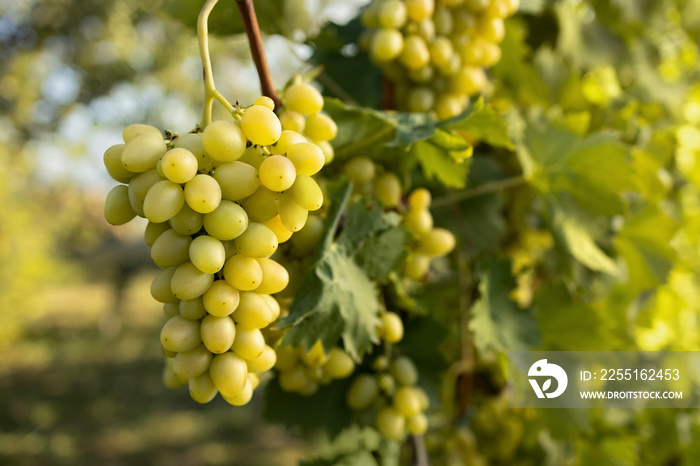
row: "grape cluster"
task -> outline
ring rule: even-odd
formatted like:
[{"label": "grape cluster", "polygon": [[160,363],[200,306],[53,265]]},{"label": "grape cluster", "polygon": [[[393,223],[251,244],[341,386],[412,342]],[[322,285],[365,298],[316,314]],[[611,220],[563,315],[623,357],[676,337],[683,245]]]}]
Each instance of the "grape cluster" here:
[{"label": "grape cluster", "polygon": [[499,45],[505,34],[504,19],[516,12],[519,6],[519,0],[373,0],[362,13],[361,20],[368,30],[360,39],[360,46],[368,51],[371,59],[381,67],[384,73],[395,85],[395,102],[398,109],[414,112],[434,112],[441,121],[459,114],[468,106],[470,96],[481,92],[487,84],[485,69],[500,62],[501,52]]},{"label": "grape cluster", "polygon": [[160,338],[166,360],[164,381],[170,388],[188,384],[192,398],[199,403],[210,402],[219,392],[229,404],[244,405],[250,400],[262,374],[274,366],[277,359],[276,351],[267,344],[262,331],[278,318],[281,311],[279,302],[271,295],[281,292],[289,282],[288,270],[270,257],[278,247],[306,224],[309,211],[319,210],[323,203],[323,193],[313,177],[333,154],[311,141],[328,146],[337,130],[334,122],[322,112],[323,97],[309,84],[298,83],[288,87],[282,97],[287,115],[293,112],[303,124],[304,134],[286,128],[275,114],[273,101],[266,97],[257,98],[251,107],[237,109],[233,121],[221,120],[210,123],[202,131],[164,139],[159,129],[146,125],[130,125],[123,130],[123,143],[111,147],[105,152],[104,162],[111,177],[122,183],[108,194],[105,204],[105,217],[113,225],[122,225],[138,215],[149,220],[144,236],[154,262],[163,270],[152,281],[151,292],[156,300],[163,303],[167,321],[161,331]]},{"label": "grape cluster", "polygon": [[351,357],[343,350],[335,346],[326,354],[322,342],[318,341],[306,352],[303,345],[296,347],[288,346],[279,346],[277,350],[278,359],[275,367],[279,372],[278,378],[280,387],[285,391],[298,393],[304,396],[312,396],[323,385],[327,385],[333,380],[346,378],[354,372],[355,364]]}]

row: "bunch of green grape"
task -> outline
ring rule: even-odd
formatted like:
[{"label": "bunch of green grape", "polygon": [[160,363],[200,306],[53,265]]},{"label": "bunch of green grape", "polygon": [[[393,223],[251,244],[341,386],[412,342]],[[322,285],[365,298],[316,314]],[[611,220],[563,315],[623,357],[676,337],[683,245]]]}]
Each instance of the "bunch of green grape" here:
[{"label": "bunch of green grape", "polygon": [[310,396],[317,392],[320,386],[327,385],[332,381],[350,376],[355,371],[355,364],[351,357],[342,349],[334,347],[326,353],[320,340],[318,341],[306,351],[303,346],[295,347],[282,345],[277,348],[277,362],[274,368],[278,370],[279,385],[284,391],[298,393],[304,396]]},{"label": "bunch of green grape", "polygon": [[123,143],[111,147],[105,152],[104,162],[111,177],[122,183],[108,194],[105,204],[105,217],[113,225],[122,225],[138,215],[149,220],[144,235],[154,261],[162,270],[152,282],[151,293],[156,300],[163,303],[167,319],[160,336],[166,361],[164,380],[169,388],[188,384],[191,397],[199,403],[210,402],[219,392],[229,404],[244,405],[250,400],[262,374],[276,364],[276,351],[268,344],[262,331],[280,316],[281,307],[273,295],[283,290],[289,282],[288,270],[271,258],[278,246],[304,227],[310,211],[318,210],[323,204],[323,193],[313,178],[330,156],[311,140],[328,145],[338,129],[330,118],[322,113],[323,97],[311,86],[303,82],[289,86],[281,97],[287,112],[296,112],[305,123],[305,136],[296,131],[284,130],[270,97],[260,97],[248,108],[239,108],[233,113],[234,121],[222,120],[212,122],[201,131],[178,137],[168,134],[166,139],[158,129],[147,125],[131,125],[123,130]]},{"label": "bunch of green grape", "polygon": [[504,19],[516,12],[519,7],[519,0],[373,0],[362,13],[361,20],[368,29],[360,38],[360,46],[368,52],[371,59],[381,67],[386,77],[394,83],[396,109],[414,112],[434,112],[441,121],[459,114],[467,107],[470,97],[484,90],[488,80],[484,69],[492,66],[500,61],[501,51],[498,44],[503,40],[505,33]]}]

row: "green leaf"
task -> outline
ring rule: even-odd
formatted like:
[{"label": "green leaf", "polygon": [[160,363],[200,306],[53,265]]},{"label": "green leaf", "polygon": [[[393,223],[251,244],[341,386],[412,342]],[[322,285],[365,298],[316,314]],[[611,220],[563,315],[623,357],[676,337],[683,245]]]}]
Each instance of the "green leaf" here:
[{"label": "green leaf", "polygon": [[492,107],[485,105],[483,99],[479,99],[461,116],[446,121],[441,125],[446,129],[464,131],[493,146],[512,149],[513,145],[507,131],[506,122],[504,118],[496,114]]},{"label": "green leaf", "polygon": [[477,349],[483,353],[491,350],[504,351],[530,350],[538,344],[540,337],[534,319],[527,310],[519,309],[515,303],[509,298],[510,291],[514,289],[516,285],[511,273],[511,264],[509,260],[501,260],[487,263],[481,269],[479,275],[479,288],[480,296],[472,308],[472,318],[468,326],[474,334],[474,343]]},{"label": "green leaf", "polygon": [[411,239],[407,231],[401,227],[393,227],[368,240],[358,252],[356,258],[359,265],[367,274],[370,278],[381,283],[385,283],[388,279],[390,273],[394,270],[398,268],[406,253],[406,245]]},{"label": "green leaf", "polygon": [[411,148],[411,155],[417,159],[421,165],[425,176],[429,179],[436,179],[444,185],[448,187],[459,188],[464,188],[466,184],[466,180],[469,166],[468,162],[456,162],[445,149],[433,143],[432,140],[427,140],[415,142]]}]

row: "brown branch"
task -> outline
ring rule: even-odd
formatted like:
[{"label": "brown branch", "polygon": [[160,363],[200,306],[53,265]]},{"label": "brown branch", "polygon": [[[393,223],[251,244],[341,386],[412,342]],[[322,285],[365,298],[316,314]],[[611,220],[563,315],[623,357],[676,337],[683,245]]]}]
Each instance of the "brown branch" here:
[{"label": "brown branch", "polygon": [[248,39],[252,57],[260,80],[261,91],[262,95],[269,97],[273,100],[277,109],[281,103],[274,86],[262,43],[260,30],[252,0],[235,0],[238,6]]},{"label": "brown branch", "polygon": [[429,460],[423,435],[411,435],[412,445],[413,454],[411,464],[413,466],[429,466]]}]

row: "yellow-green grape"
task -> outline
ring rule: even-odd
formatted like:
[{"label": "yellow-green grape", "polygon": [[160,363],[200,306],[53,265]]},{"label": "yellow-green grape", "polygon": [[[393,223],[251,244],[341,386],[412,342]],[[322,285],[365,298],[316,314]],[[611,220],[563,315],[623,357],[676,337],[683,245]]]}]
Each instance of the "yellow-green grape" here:
[{"label": "yellow-green grape", "polygon": [[432,18],[428,18],[418,23],[417,28],[415,32],[427,42],[431,42],[435,37],[436,34],[435,25]]},{"label": "yellow-green grape", "polygon": [[271,369],[275,366],[276,360],[276,354],[273,348],[266,345],[264,348],[262,353],[257,357],[253,359],[246,360],[247,365],[249,373],[256,373],[265,372]]},{"label": "yellow-green grape", "polygon": [[274,367],[279,371],[286,371],[291,369],[297,366],[298,359],[297,352],[293,347],[285,345],[281,345],[276,348],[277,359],[276,363]]},{"label": "yellow-green grape", "polygon": [[231,396],[227,396],[222,394],[222,398],[228,403],[234,406],[242,406],[248,403],[252,399],[253,393],[253,387],[251,383],[247,382],[242,391],[236,394]]},{"label": "yellow-green grape", "polygon": [[253,105],[245,110],[241,118],[241,128],[247,139],[254,144],[266,146],[273,144],[279,139],[282,129],[281,123],[278,118],[270,108],[259,105]]},{"label": "yellow-green grape", "polygon": [[159,236],[151,248],[151,258],[155,264],[162,268],[178,265],[188,260],[189,256],[189,248],[192,241],[191,237],[178,234],[173,229],[169,229]]},{"label": "yellow-green grape", "polygon": [[185,385],[187,382],[177,377],[172,371],[172,358],[166,358],[165,362],[166,362],[162,376],[162,380],[165,386],[170,389],[176,389]]},{"label": "yellow-green grape", "polygon": [[447,78],[454,78],[460,71],[462,67],[462,61],[461,57],[457,54],[453,54],[448,61],[448,62],[438,68],[441,75]]},{"label": "yellow-green grape", "polygon": [[223,120],[211,122],[205,129],[202,134],[202,141],[203,147],[206,152],[212,159],[222,162],[230,162],[236,160],[241,157],[246,148],[247,139],[239,126],[231,122]]},{"label": "yellow-green grape", "polygon": [[200,326],[201,339],[207,350],[215,354],[222,354],[228,351],[231,347],[235,338],[236,332],[236,328],[233,320],[230,316],[219,317],[210,315],[206,315],[202,320]]},{"label": "yellow-green grape", "polygon": [[286,110],[279,115],[279,119],[282,125],[283,131],[292,131],[297,133],[301,133],[304,129],[305,125],[305,120],[304,116],[300,113],[292,110]]},{"label": "yellow-green grape", "polygon": [[331,144],[327,141],[317,141],[316,144],[322,151],[324,155],[325,159],[325,165],[330,164],[334,158],[334,150]]},{"label": "yellow-green grape", "polygon": [[247,366],[245,361],[235,354],[231,352],[215,355],[210,363],[209,374],[214,384],[222,396],[232,397],[241,393],[244,389],[247,382]]},{"label": "yellow-green grape", "polygon": [[225,280],[235,288],[242,291],[250,291],[259,287],[263,279],[263,271],[258,261],[254,258],[243,255],[237,254],[226,261],[223,271]]},{"label": "yellow-green grape", "polygon": [[265,159],[260,166],[259,173],[259,177],[262,184],[269,190],[277,192],[285,191],[291,187],[296,177],[296,170],[294,165],[287,157],[280,155],[272,155]]},{"label": "yellow-green grape", "polygon": [[191,398],[195,401],[202,404],[208,403],[215,397],[218,392],[210,376],[208,371],[198,376],[190,379],[188,383],[189,391]]},{"label": "yellow-green grape", "polygon": [[404,275],[411,280],[418,281],[422,280],[429,271],[431,259],[427,256],[418,254],[413,254],[406,258],[404,265]]},{"label": "yellow-green grape", "polygon": [[249,370],[248,377],[248,383],[253,387],[251,388],[255,389],[259,386],[260,382],[260,374],[258,373],[251,373]]},{"label": "yellow-green grape", "polygon": [[266,156],[258,146],[251,146],[246,148],[242,156],[237,160],[239,161],[248,164],[252,166],[257,170],[262,162]]},{"label": "yellow-green grape", "polygon": [[187,380],[205,373],[209,367],[210,362],[212,358],[212,353],[208,351],[204,345],[201,344],[193,349],[177,353],[174,359],[172,369],[176,376],[182,379]]},{"label": "yellow-green grape", "polygon": [[483,65],[487,67],[493,66],[499,62],[501,58],[502,54],[501,49],[498,44],[492,43],[484,43],[483,50]]},{"label": "yellow-green grape", "polygon": [[272,230],[268,227],[260,223],[250,222],[245,232],[234,240],[237,249],[240,254],[256,258],[270,257],[277,249],[278,245],[277,238]]},{"label": "yellow-green grape", "polygon": [[435,112],[440,120],[445,120],[458,115],[467,107],[462,104],[462,99],[458,96],[454,94],[442,94],[438,99],[435,105]]},{"label": "yellow-green grape", "polygon": [[282,390],[289,392],[297,392],[302,389],[307,382],[307,381],[303,366],[296,365],[284,370],[280,370],[278,381]]},{"label": "yellow-green grape", "polygon": [[139,133],[127,144],[122,153],[121,158],[123,166],[129,171],[134,172],[144,172],[154,168],[158,162],[167,151],[167,147],[165,142],[160,134],[146,133]]},{"label": "yellow-green grape", "polygon": [[192,300],[183,300],[179,302],[178,309],[180,314],[187,319],[192,320],[198,320],[207,315],[206,309],[204,307],[201,296]]},{"label": "yellow-green grape", "polygon": [[419,387],[414,387],[414,390],[419,399],[420,405],[420,411],[424,411],[427,410],[430,405],[429,397],[428,396],[424,390]]},{"label": "yellow-green grape", "polygon": [[376,199],[377,199],[382,203],[385,208],[397,207],[401,202],[401,184],[399,178],[393,173],[387,172],[375,179],[373,186],[373,193]]},{"label": "yellow-green grape", "polygon": [[192,240],[189,247],[189,258],[196,267],[203,272],[208,273],[216,273],[224,266],[226,255],[225,249],[221,241],[211,236],[205,235],[201,235]]},{"label": "yellow-green grape", "polygon": [[240,293],[240,302],[233,316],[235,322],[239,331],[244,329],[248,330],[266,328],[272,321],[272,312],[266,300],[259,294],[255,292],[245,291]]},{"label": "yellow-green grape", "polygon": [[406,0],[405,2],[408,16],[411,20],[418,23],[422,21],[431,17],[433,13],[435,5],[434,0]]},{"label": "yellow-green grape", "polygon": [[410,210],[420,210],[429,209],[431,202],[431,194],[427,189],[423,188],[417,188],[411,192],[407,199],[407,203]]},{"label": "yellow-green grape", "polygon": [[482,66],[484,59],[484,52],[483,41],[475,39],[463,44],[459,49],[459,54],[464,65],[473,67]]},{"label": "yellow-green grape", "polygon": [[370,158],[363,156],[356,156],[346,163],[343,170],[346,176],[352,181],[357,184],[362,184],[372,180],[375,175],[375,165]]},{"label": "yellow-green grape", "polygon": [[297,174],[312,176],[319,171],[323,166],[325,162],[325,157],[322,150],[313,143],[301,142],[292,146],[288,153],[288,158],[294,165]]},{"label": "yellow-green grape", "polygon": [[381,372],[387,370],[389,367],[389,360],[387,356],[383,355],[380,355],[376,357],[376,358],[373,362],[371,368],[376,372]]},{"label": "yellow-green grape", "polygon": [[253,104],[262,106],[266,107],[271,110],[274,110],[275,106],[273,99],[267,96],[260,96],[255,99]]},{"label": "yellow-green grape", "polygon": [[279,263],[269,258],[262,258],[257,259],[262,271],[262,282],[256,290],[257,293],[268,295],[277,293],[283,290],[287,285],[289,281],[289,275],[286,269]]},{"label": "yellow-green grape", "polygon": [[279,205],[280,193],[270,190],[264,186],[260,186],[252,195],[243,200],[242,205],[251,221],[260,222],[268,221],[278,215],[279,211]]},{"label": "yellow-green grape", "polygon": [[219,183],[211,176],[203,174],[199,174],[185,184],[184,192],[185,200],[190,207],[197,212],[204,214],[214,211],[218,206],[222,199],[222,192]]},{"label": "yellow-green grape", "polygon": [[452,82],[452,91],[460,94],[464,94],[470,96],[479,92],[483,89],[486,84],[487,80],[484,70],[482,68],[473,66],[467,66],[462,68]]},{"label": "yellow-green grape", "polygon": [[149,221],[144,231],[144,241],[149,247],[153,245],[156,240],[161,234],[170,229],[169,223],[154,223]]},{"label": "yellow-green grape", "polygon": [[452,14],[448,8],[442,7],[437,7],[434,12],[433,19],[436,34],[442,36],[447,36],[451,34],[454,26]]},{"label": "yellow-green grape", "polygon": [[375,420],[375,425],[380,434],[385,438],[396,441],[403,441],[406,435],[406,424],[405,419],[396,409],[389,407],[385,407],[379,411]]},{"label": "yellow-green grape", "polygon": [[408,94],[407,101],[408,110],[411,112],[415,112],[424,113],[429,111],[433,108],[435,100],[435,95],[432,89],[420,86],[422,87],[415,87],[410,90]]},{"label": "yellow-green grape", "polygon": [[498,43],[502,41],[505,36],[505,25],[502,18],[496,17],[490,18],[487,16],[481,16],[477,22],[477,32],[478,36],[487,41],[493,43]]},{"label": "yellow-green grape", "polygon": [[388,343],[397,343],[403,338],[404,328],[401,318],[396,313],[390,312],[384,312],[380,319],[380,324],[378,330],[378,335],[380,338]]},{"label": "yellow-green grape", "polygon": [[418,372],[412,360],[405,356],[400,356],[393,361],[390,365],[390,371],[398,383],[403,386],[413,386],[417,383],[418,377]]},{"label": "yellow-green grape", "polygon": [[346,400],[348,406],[354,410],[361,410],[366,408],[372,404],[379,394],[379,388],[375,379],[375,378],[367,374],[362,374],[353,380],[353,381],[347,393]]},{"label": "yellow-green grape", "polygon": [[129,181],[128,190],[129,200],[132,208],[138,215],[143,217],[143,203],[149,189],[156,183],[162,180],[155,169],[153,169],[136,175]]},{"label": "yellow-green grape", "polygon": [[424,413],[420,412],[406,419],[406,429],[410,434],[415,435],[420,435],[424,434],[427,430],[428,426],[428,420]]},{"label": "yellow-green grape", "polygon": [[201,230],[203,223],[203,214],[196,212],[186,204],[184,204],[180,211],[171,218],[168,223],[169,223],[173,230],[182,235],[193,235]]},{"label": "yellow-green grape", "polygon": [[198,269],[189,261],[178,265],[171,280],[171,289],[175,297],[182,300],[191,300],[203,295],[209,288],[213,282],[214,278],[213,274],[206,274]]},{"label": "yellow-green grape", "polygon": [[326,362],[328,357],[321,341],[317,340],[311,347],[308,351],[304,351],[303,345],[300,349],[300,359],[308,366],[314,368],[320,367]]},{"label": "yellow-green grape", "polygon": [[203,146],[201,134],[190,133],[176,139],[173,147],[186,149],[192,153],[197,159],[197,164],[198,170],[205,170],[212,166],[213,160],[205,151]]},{"label": "yellow-green grape", "polygon": [[394,28],[399,29],[406,23],[407,17],[407,11],[406,4],[401,0],[386,0],[381,5],[377,13],[377,18],[380,26],[387,28]]},{"label": "yellow-green grape", "polygon": [[[166,318],[169,319],[179,314],[179,306],[177,302],[171,302],[169,303],[164,303],[163,306],[163,313]],[[163,351],[165,351],[169,353],[173,353],[167,350],[163,349]]]},{"label": "yellow-green grape", "polygon": [[279,318],[281,312],[281,308],[279,302],[275,298],[270,295],[261,295],[268,305],[271,311],[271,316],[272,316],[271,320],[274,321]]},{"label": "yellow-green grape", "polygon": [[280,209],[279,216],[284,226],[290,231],[295,232],[301,230],[307,221],[308,215],[308,210],[298,205],[294,200],[290,192],[285,192],[281,194],[279,207]]},{"label": "yellow-green grape", "polygon": [[293,235],[291,239],[291,243],[294,249],[294,253],[300,256],[306,255],[316,247],[320,241],[325,230],[324,224],[322,219],[315,215],[310,215],[304,227]]},{"label": "yellow-green grape", "polygon": [[372,58],[378,62],[388,62],[393,60],[401,54],[404,46],[404,38],[400,31],[396,29],[378,29],[371,38],[370,47],[370,53]]},{"label": "yellow-green grape", "polygon": [[418,237],[428,234],[433,228],[433,218],[429,210],[425,209],[409,209],[404,218],[404,222],[408,230]]},{"label": "yellow-green grape", "polygon": [[389,374],[384,373],[377,376],[377,383],[381,391],[389,395],[393,395],[396,390],[396,383],[394,378]]},{"label": "yellow-green grape", "polygon": [[185,198],[182,187],[176,183],[168,180],[164,180],[156,183],[149,189],[145,197],[143,205],[144,216],[153,222],[160,223],[167,221],[178,213],[182,208],[185,203]]},{"label": "yellow-green grape", "polygon": [[287,229],[282,222],[281,218],[277,215],[271,219],[266,221],[262,223],[270,228],[275,234],[280,244],[285,242],[289,240],[292,236],[292,232]]},{"label": "yellow-green grape", "polygon": [[327,362],[322,367],[323,373],[328,377],[332,379],[341,379],[349,376],[355,369],[355,364],[351,357],[344,351],[339,348],[335,347],[329,351]]},{"label": "yellow-green grape", "polygon": [[505,3],[507,7],[507,15],[511,15],[515,14],[518,10],[520,6],[520,0],[504,0]]},{"label": "yellow-green grape", "polygon": [[232,162],[224,163],[215,168],[213,175],[214,179],[218,182],[221,188],[223,200],[237,201],[245,198],[254,193],[261,183],[257,177],[256,168],[239,160]]},{"label": "yellow-green grape", "polygon": [[174,316],[167,321],[161,330],[160,336],[161,344],[167,349],[171,351],[178,352],[187,351],[195,348],[201,343],[200,330],[200,325],[198,322],[189,320],[181,316]]},{"label": "yellow-green grape", "polygon": [[156,135],[162,138],[161,131],[157,128],[150,125],[142,124],[132,124],[125,127],[122,132],[122,138],[124,142],[128,144],[130,142],[140,133],[148,133]]},{"label": "yellow-green grape", "polygon": [[173,182],[181,184],[185,183],[193,178],[197,174],[198,166],[198,161],[196,156],[188,150],[183,148],[174,148],[165,153],[161,161],[161,167],[164,175]]},{"label": "yellow-green grape", "polygon": [[320,112],[307,116],[304,134],[314,141],[331,141],[337,134],[338,129],[336,124],[330,116]]},{"label": "yellow-green grape", "polygon": [[213,211],[204,215],[203,220],[203,225],[208,234],[222,241],[227,241],[235,239],[245,232],[249,225],[248,216],[245,209],[234,202],[226,200],[222,200],[217,208]]},{"label": "yellow-green grape", "polygon": [[430,53],[427,45],[422,37],[417,35],[410,35],[405,39],[403,49],[399,57],[400,62],[409,69],[416,70],[428,65],[430,61]]},{"label": "yellow-green grape", "polygon": [[[324,103],[323,98],[319,91],[310,85],[305,83],[296,83],[288,87],[284,92],[282,96],[283,103],[288,111],[291,110],[303,114],[310,115],[319,112],[323,107]],[[287,128],[283,129],[291,129],[301,133],[301,129]]]},{"label": "yellow-green grape", "polygon": [[448,230],[441,228],[436,228],[420,238],[418,247],[416,250],[417,253],[432,257],[436,257],[443,256],[450,253],[455,248],[456,242],[454,235]]},{"label": "yellow-green grape", "polygon": [[171,287],[171,283],[176,267],[173,266],[165,269],[156,275],[151,284],[150,290],[151,294],[156,301],[163,303],[174,303],[178,301],[178,299],[172,292]]},{"label": "yellow-green grape", "polygon": [[400,414],[406,417],[411,417],[421,412],[421,404],[420,397],[416,392],[413,387],[400,387],[393,396],[393,405]]},{"label": "yellow-green grape", "polygon": [[284,130],[281,134],[278,140],[274,145],[270,147],[271,154],[276,155],[285,155],[291,148],[294,145],[301,142],[307,142],[307,139],[296,131]]},{"label": "yellow-green grape", "polygon": [[129,198],[128,187],[123,185],[116,186],[109,192],[105,201],[104,215],[106,220],[113,225],[122,225],[128,222],[134,218],[136,214],[132,208]]},{"label": "yellow-green grape", "polygon": [[254,359],[260,356],[263,352],[266,345],[265,344],[264,336],[259,329],[253,329],[237,328],[236,336],[232,346],[232,351],[241,358],[246,359]]},{"label": "yellow-green grape", "polygon": [[430,61],[436,66],[440,67],[446,65],[454,54],[454,49],[451,41],[447,37],[439,36],[441,37],[436,37],[429,47],[430,53]]},{"label": "yellow-green grape", "polygon": [[323,204],[323,193],[322,191],[314,179],[307,175],[298,175],[296,178],[294,183],[289,190],[289,193],[294,201],[301,207],[309,211],[315,211],[321,208]]},{"label": "yellow-green grape", "polygon": [[123,183],[128,183],[131,178],[136,174],[128,170],[124,167],[121,160],[121,156],[126,145],[124,144],[117,144],[109,147],[105,152],[103,156],[103,162],[110,176],[116,181]]},{"label": "yellow-green grape", "polygon": [[230,315],[236,310],[239,305],[240,299],[240,294],[238,290],[232,287],[229,283],[224,280],[215,280],[208,290],[203,294],[202,299],[204,307],[211,316],[222,317]]}]

